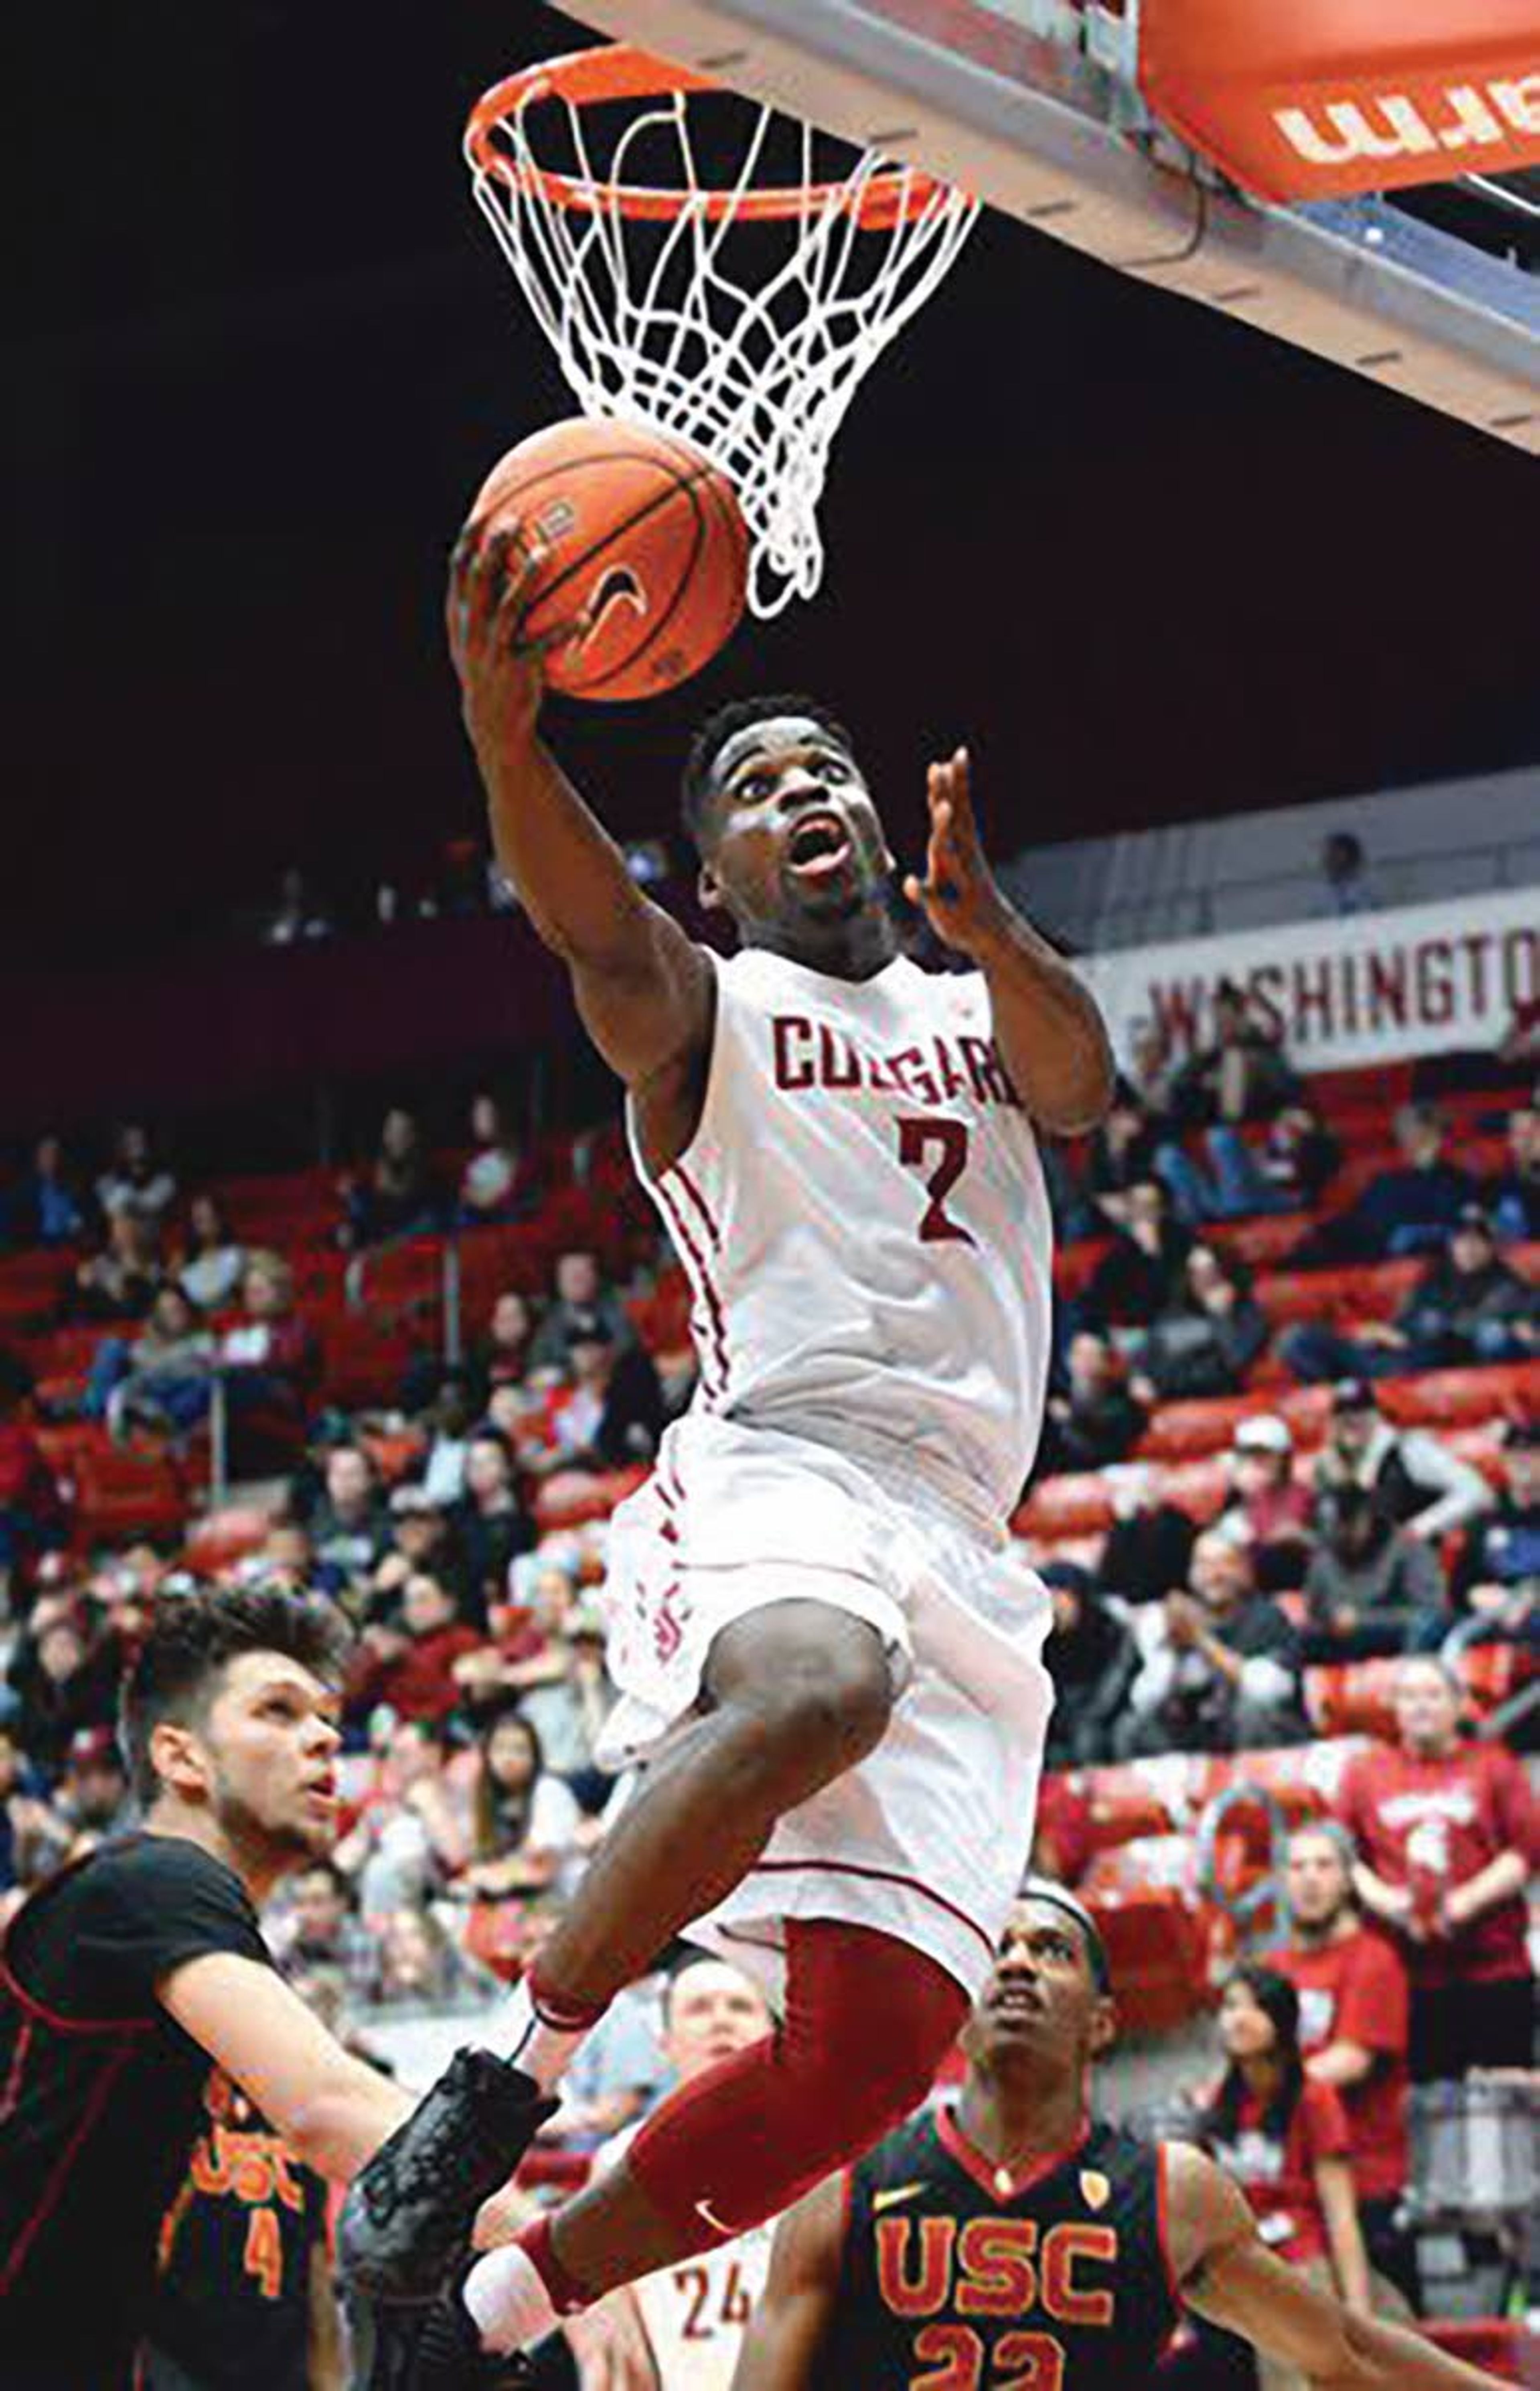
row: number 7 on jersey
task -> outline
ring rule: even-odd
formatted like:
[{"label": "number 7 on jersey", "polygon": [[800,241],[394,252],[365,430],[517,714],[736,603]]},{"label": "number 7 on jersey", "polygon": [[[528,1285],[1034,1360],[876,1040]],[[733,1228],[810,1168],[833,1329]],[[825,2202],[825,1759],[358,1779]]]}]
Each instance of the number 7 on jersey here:
[{"label": "number 7 on jersey", "polygon": [[967,1166],[969,1132],[967,1124],[948,1116],[899,1116],[899,1161],[925,1177],[928,1201],[918,1224],[918,1234],[922,1242],[946,1241],[977,1243],[969,1229],[946,1211],[946,1199]]}]

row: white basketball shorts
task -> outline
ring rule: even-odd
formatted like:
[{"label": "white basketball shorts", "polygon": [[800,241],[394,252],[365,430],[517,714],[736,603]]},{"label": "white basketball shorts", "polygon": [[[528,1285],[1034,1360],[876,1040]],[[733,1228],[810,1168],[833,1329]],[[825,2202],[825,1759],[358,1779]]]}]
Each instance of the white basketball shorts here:
[{"label": "white basketball shorts", "polygon": [[982,1984],[1029,1859],[1051,1686],[1040,1654],[1051,1621],[1048,1593],[1005,1539],[967,1521],[916,1479],[895,1479],[805,1438],[691,1415],[668,1429],[654,1478],[614,1514],[608,1558],[609,1667],[622,1698],[607,1725],[601,1758],[613,1768],[646,1760],[697,1706],[711,1641],[731,1621],[783,1599],[814,1599],[868,1621],[885,1638],[899,1689],[887,1731],[870,1757],[782,1818],[764,1855],[739,1887],[687,1932],[753,1971],[777,1999],[783,1986],[783,1922],[789,1918],[835,1919],[886,1932],[928,1954],[974,1995]]}]

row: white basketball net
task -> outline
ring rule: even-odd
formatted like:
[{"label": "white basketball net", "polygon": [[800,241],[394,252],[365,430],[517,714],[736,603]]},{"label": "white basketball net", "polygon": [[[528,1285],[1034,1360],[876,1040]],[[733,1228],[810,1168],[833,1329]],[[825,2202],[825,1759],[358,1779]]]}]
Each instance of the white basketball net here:
[{"label": "white basketball net", "polygon": [[[777,183],[807,186],[807,200],[791,217],[745,222],[743,207],[763,187],[772,123],[783,143],[790,126],[770,108],[716,92],[638,100],[623,130],[606,129],[617,105],[583,108],[538,84],[495,122],[498,171],[486,171],[467,146],[475,195],[585,414],[638,419],[693,441],[733,482],[751,536],[750,606],[762,618],[817,590],[824,563],[818,513],[831,445],[863,374],[941,282],[977,218],[977,200],[866,150],[838,182],[816,172],[814,130],[799,125],[800,172],[778,160]],[[747,130],[731,179],[701,176],[690,106],[712,101],[711,139],[719,142],[724,101]],[[636,222],[619,201],[630,190],[666,185],[687,195],[676,215]],[[876,226],[860,220],[878,181],[897,197]],[[564,113],[566,149],[555,165],[551,150]],[[659,138],[669,142],[667,172],[657,173]]]}]

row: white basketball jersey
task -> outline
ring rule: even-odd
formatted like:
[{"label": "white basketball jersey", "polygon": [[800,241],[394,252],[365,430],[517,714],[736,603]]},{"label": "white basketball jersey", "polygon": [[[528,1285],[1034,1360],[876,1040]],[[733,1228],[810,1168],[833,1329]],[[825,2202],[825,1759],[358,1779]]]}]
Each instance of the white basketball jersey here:
[{"label": "white basketball jersey", "polygon": [[924,1478],[971,1514],[1001,1519],[1018,1498],[1039,1436],[1051,1330],[1051,1218],[1033,1132],[992,1040],[990,996],[982,974],[931,975],[901,957],[864,982],[842,979],[757,949],[717,963],[718,1011],[703,1113],[688,1152],[649,1185],[692,1285],[700,1379],[694,1405],[746,1423],[789,1431]]},{"label": "white basketball jersey", "polygon": [[635,2281],[630,2288],[654,2361],[660,2391],[731,2391],[745,2326],[766,2285],[774,2228],[768,2222],[718,2247]]}]

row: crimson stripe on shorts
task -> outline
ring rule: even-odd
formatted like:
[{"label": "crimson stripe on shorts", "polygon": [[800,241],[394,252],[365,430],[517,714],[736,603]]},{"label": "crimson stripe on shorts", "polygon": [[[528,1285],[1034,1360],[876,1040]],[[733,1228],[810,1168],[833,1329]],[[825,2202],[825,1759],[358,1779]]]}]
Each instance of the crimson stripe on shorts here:
[{"label": "crimson stripe on shorts", "polygon": [[33,2240],[61,2199],[77,2159],[97,2126],[125,2065],[133,2055],[135,2045],[124,2036],[115,2052],[103,2068],[74,2132],[45,2184],[36,2204],[0,2269],[0,2296],[7,2294],[16,2281]]},{"label": "crimson stripe on shorts", "polygon": [[658,1194],[665,1206],[669,1221],[695,1270],[699,1286],[708,1315],[718,1382],[715,1389],[707,1386],[707,1395],[718,1401],[725,1389],[728,1371],[725,1324],[716,1287],[698,1239],[687,1224],[680,1208],[662,1180],[657,1183]]},{"label": "crimson stripe on shorts", "polygon": [[711,1246],[719,1251],[721,1244],[720,1234],[711,1210],[702,1192],[691,1175],[680,1163],[673,1166],[673,1172],[699,1215]]},{"label": "crimson stripe on shorts", "polygon": [[938,1906],[980,1940],[992,1960],[996,1951],[996,1940],[962,1908],[930,1886],[904,1873],[838,1860],[802,1860],[761,1861],[755,1864],[750,1873],[782,1873],[814,1870],[895,1884],[916,1893]]},{"label": "crimson stripe on shorts", "polygon": [[37,2022],[29,2015],[21,2026],[4,2092],[0,2096],[0,2124],[6,2123],[16,2110],[21,2082]]}]

